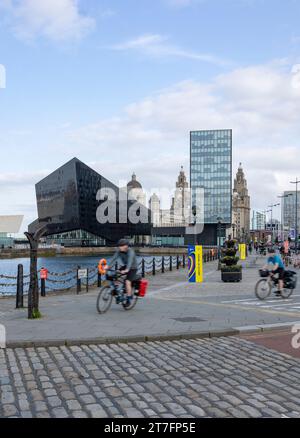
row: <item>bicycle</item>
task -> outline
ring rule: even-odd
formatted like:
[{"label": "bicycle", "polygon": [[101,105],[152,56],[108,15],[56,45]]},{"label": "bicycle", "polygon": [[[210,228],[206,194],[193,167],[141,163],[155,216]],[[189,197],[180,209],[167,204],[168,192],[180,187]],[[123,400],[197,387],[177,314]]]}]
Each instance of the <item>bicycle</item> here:
[{"label": "bicycle", "polygon": [[[270,296],[272,292],[277,293],[278,291],[278,287],[279,279],[272,275],[270,271],[266,270],[260,270],[259,272],[261,279],[257,283],[255,289],[255,293],[256,297],[260,300],[266,300]],[[292,271],[285,271],[284,284],[284,288],[281,292],[281,297],[284,299],[288,299],[293,293],[296,287],[297,283],[297,276],[296,272]]]},{"label": "bicycle", "polygon": [[122,304],[123,308],[127,311],[131,310],[135,307],[140,296],[140,288],[141,278],[138,278],[132,282],[132,286],[134,293],[130,305],[127,305],[127,296],[125,286],[126,274],[121,274],[120,271],[110,271],[106,274],[106,278],[111,283],[102,287],[99,293],[96,304],[98,313],[103,314],[107,312],[110,308],[114,298],[117,305]]}]

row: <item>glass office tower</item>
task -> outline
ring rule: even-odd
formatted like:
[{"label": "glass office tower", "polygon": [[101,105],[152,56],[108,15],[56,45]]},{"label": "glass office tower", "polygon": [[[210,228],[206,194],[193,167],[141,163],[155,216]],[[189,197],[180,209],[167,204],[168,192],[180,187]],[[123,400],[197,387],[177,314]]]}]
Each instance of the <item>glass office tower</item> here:
[{"label": "glass office tower", "polygon": [[190,138],[191,148],[190,152],[191,162],[190,174],[193,206],[196,204],[196,189],[204,189],[204,224],[217,224],[221,222],[224,224],[232,224],[232,130],[214,130],[212,131],[193,131]]},{"label": "glass office tower", "polygon": [[[289,232],[294,229],[295,229],[296,205],[296,191],[286,191],[285,193],[284,191],[283,206],[283,214],[282,221],[284,229],[284,231],[288,231]],[[300,230],[300,192],[298,192],[297,202],[298,220],[298,230]]]}]

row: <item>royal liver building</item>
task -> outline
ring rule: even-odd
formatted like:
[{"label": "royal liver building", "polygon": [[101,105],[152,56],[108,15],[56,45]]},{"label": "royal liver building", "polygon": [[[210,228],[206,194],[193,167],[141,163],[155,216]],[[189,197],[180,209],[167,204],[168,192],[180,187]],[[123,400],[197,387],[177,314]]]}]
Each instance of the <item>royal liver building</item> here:
[{"label": "royal liver building", "polygon": [[247,241],[250,235],[250,214],[251,210],[250,201],[250,197],[248,193],[247,182],[242,166],[242,164],[240,164],[234,183],[233,198],[233,231],[234,237],[242,241]]}]

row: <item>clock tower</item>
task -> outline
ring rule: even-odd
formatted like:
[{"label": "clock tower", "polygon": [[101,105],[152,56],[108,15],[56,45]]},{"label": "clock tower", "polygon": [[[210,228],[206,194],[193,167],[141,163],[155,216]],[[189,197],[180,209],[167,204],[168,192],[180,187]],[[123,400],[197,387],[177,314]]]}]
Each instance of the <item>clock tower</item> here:
[{"label": "clock tower", "polygon": [[251,210],[250,201],[250,197],[248,192],[247,181],[243,169],[242,164],[240,163],[234,184],[233,197],[233,226],[236,231],[234,236],[240,240],[246,242],[250,234],[250,214]]}]

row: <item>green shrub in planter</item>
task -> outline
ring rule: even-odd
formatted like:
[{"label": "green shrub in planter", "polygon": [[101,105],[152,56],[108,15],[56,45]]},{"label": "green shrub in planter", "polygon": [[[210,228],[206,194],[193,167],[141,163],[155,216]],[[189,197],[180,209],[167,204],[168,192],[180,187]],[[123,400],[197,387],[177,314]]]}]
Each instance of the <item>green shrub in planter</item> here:
[{"label": "green shrub in planter", "polygon": [[236,266],[239,260],[239,257],[233,256],[227,256],[225,257],[220,261],[227,266]]},{"label": "green shrub in planter", "polygon": [[222,280],[225,282],[237,282],[241,281],[242,277],[242,266],[238,266],[239,257],[236,256],[237,252],[236,241],[231,240],[226,242],[226,247],[223,251],[223,257],[221,261],[223,265],[221,269],[222,275]]}]

